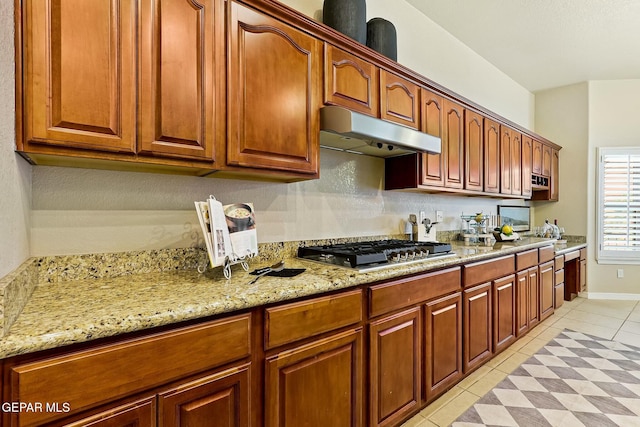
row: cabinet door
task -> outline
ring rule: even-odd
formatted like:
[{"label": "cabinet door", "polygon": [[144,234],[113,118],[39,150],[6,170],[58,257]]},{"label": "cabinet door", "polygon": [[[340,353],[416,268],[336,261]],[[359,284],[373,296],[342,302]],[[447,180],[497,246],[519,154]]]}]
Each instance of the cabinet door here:
[{"label": "cabinet door", "polygon": [[554,285],[555,265],[553,261],[552,261],[539,265],[540,298],[540,320],[542,321],[553,313],[554,309],[554,291],[555,293]]},{"label": "cabinet door", "polygon": [[265,15],[234,2],[230,2],[229,15],[229,50],[227,154],[227,165],[258,168],[313,175],[318,173],[319,131],[319,108],[321,104],[322,72],[322,45],[319,40]]},{"label": "cabinet door", "polygon": [[135,53],[137,2],[130,0],[115,1],[107,0],[84,1],[80,0],[63,1],[57,0],[26,0],[25,5],[25,82],[25,110],[26,150],[31,150],[35,144],[105,151],[134,153],[135,149],[136,127],[136,63]]},{"label": "cabinet door", "polygon": [[500,176],[501,181],[500,188],[500,193],[505,194],[512,194],[511,178],[512,174],[511,170],[512,164],[512,151],[511,147],[512,137],[512,132],[510,128],[504,126],[500,126],[501,135],[500,140],[500,151],[501,155],[500,166],[501,171]]},{"label": "cabinet door", "polygon": [[421,346],[420,307],[416,307],[409,310],[382,319],[371,323],[369,336],[370,346],[370,407],[369,426],[378,426],[395,425],[413,411],[419,408],[421,401]]},{"label": "cabinet door", "polygon": [[426,304],[425,309],[425,395],[426,401],[430,401],[447,390],[462,377],[462,301],[461,292],[457,293]]},{"label": "cabinet door", "polygon": [[446,145],[445,166],[445,187],[450,188],[463,189],[464,157],[464,110],[462,106],[445,98],[444,103],[444,124],[442,140],[442,144]]},{"label": "cabinet door", "polygon": [[525,271],[518,272],[516,276],[516,335],[519,336],[528,331],[529,309],[529,275],[528,270],[523,270]]},{"label": "cabinet door", "polygon": [[214,147],[218,141],[223,142],[225,137],[225,116],[223,108],[225,99],[224,12],[223,0],[204,0],[197,3],[186,0],[145,0],[141,2],[140,27],[140,138],[138,152],[191,159],[213,161]]},{"label": "cabinet door", "polygon": [[236,427],[249,426],[250,405],[249,394],[250,373],[249,364],[241,366],[191,381],[167,391],[159,393],[158,400],[159,425],[163,427],[208,427],[214,425],[218,427]]},{"label": "cabinet door", "polygon": [[550,187],[550,201],[559,201],[559,151],[555,149],[552,150],[551,164]]},{"label": "cabinet door", "polygon": [[465,109],[464,113],[465,121],[464,144],[464,150],[465,166],[464,177],[465,183],[464,188],[468,190],[483,191],[483,178],[484,146],[483,117],[479,114]]},{"label": "cabinet door", "polygon": [[267,358],[265,372],[265,426],[270,427],[296,427],[302,425],[311,427],[344,426],[358,427],[363,425],[363,381],[362,330],[359,328],[303,345]]},{"label": "cabinet door", "polygon": [[528,198],[532,195],[532,181],[531,177],[532,173],[532,164],[533,146],[533,142],[532,138],[524,135],[522,137],[522,162],[521,166],[522,176],[522,195]]},{"label": "cabinet door", "polygon": [[543,151],[543,143],[537,140],[534,140],[533,144],[532,167],[532,174],[542,175]]},{"label": "cabinet door", "polygon": [[528,284],[529,295],[528,302],[529,304],[528,325],[530,329],[540,321],[540,296],[539,273],[539,267],[533,267],[528,270],[528,277],[529,275]]},{"label": "cabinet door", "polygon": [[542,163],[542,175],[546,177],[550,177],[551,173],[552,147],[549,146],[543,143],[542,148],[543,152]]},{"label": "cabinet door", "polygon": [[512,131],[511,146],[511,194],[518,195],[522,195],[522,177],[521,164],[522,158],[521,151],[522,147],[521,140],[521,134],[518,132]]},{"label": "cabinet door", "polygon": [[490,193],[500,193],[501,176],[500,161],[501,161],[500,142],[500,125],[494,121],[486,118],[484,120],[484,191]]},{"label": "cabinet door", "polygon": [[492,290],[491,282],[488,282],[469,289],[465,289],[463,293],[463,320],[464,324],[463,331],[464,338],[463,353],[463,367],[465,374],[481,365],[492,356]]},{"label": "cabinet door", "polygon": [[85,418],[72,422],[62,424],[66,427],[127,427],[131,426],[142,427],[152,427],[156,426],[156,396],[148,398],[114,408],[109,409]]},{"label": "cabinet door", "polygon": [[343,106],[355,111],[377,117],[379,113],[379,71],[376,66],[329,44],[325,42],[324,73],[324,103]]},{"label": "cabinet door", "polygon": [[[442,138],[442,134],[444,114],[444,101],[442,97],[422,88],[421,91],[421,130],[426,133]],[[436,186],[440,187],[444,186],[445,178],[445,161],[447,145],[442,143],[442,152],[438,154],[422,154],[422,184],[430,186]]]},{"label": "cabinet door", "polygon": [[515,340],[516,332],[515,326],[516,316],[516,276],[512,274],[508,276],[494,281],[493,286],[493,334],[494,344],[493,351],[496,353],[509,346]]},{"label": "cabinet door", "polygon": [[416,129],[420,128],[419,99],[420,87],[411,82],[385,70],[380,70],[380,102],[381,104],[380,115],[382,119],[394,122]]},{"label": "cabinet door", "polygon": [[580,260],[579,265],[579,288],[580,292],[585,292],[587,287],[587,262],[585,258],[584,260]]}]

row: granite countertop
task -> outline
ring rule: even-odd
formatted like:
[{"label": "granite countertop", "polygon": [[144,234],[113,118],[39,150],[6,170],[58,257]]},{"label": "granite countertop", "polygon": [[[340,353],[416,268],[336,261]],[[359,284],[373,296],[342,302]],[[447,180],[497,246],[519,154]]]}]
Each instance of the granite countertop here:
[{"label": "granite countertop", "polygon": [[581,249],[587,246],[587,244],[585,243],[569,242],[565,243],[558,243],[554,244],[555,250],[556,255],[562,255],[572,251]]},{"label": "granite countertop", "polygon": [[364,273],[294,258],[285,258],[286,268],[306,268],[303,273],[293,278],[263,277],[253,285],[248,284],[255,276],[234,265],[231,280],[224,279],[220,267],[201,274],[194,270],[155,272],[106,278],[75,280],[63,282],[38,284],[19,316],[4,338],[0,339],[0,358],[24,354],[185,321],[247,309],[254,307],[419,273],[508,254],[551,244],[551,239],[526,238],[516,242],[497,243],[492,246],[453,244],[455,256]]}]

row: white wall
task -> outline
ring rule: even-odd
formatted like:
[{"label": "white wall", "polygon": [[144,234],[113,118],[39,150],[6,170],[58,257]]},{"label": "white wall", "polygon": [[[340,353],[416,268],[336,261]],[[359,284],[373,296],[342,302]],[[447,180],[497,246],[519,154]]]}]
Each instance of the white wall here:
[{"label": "white wall", "polygon": [[31,186],[31,166],[14,153],[15,145],[15,122],[14,43],[13,1],[1,1],[0,6],[0,97],[1,101],[0,106],[0,278],[19,266],[29,255],[29,229]]},{"label": "white wall", "polygon": [[535,202],[536,225],[542,225],[545,219],[557,219],[559,225],[565,227],[566,233],[570,235],[579,235],[583,236],[587,234],[587,217],[588,205],[586,186],[588,179],[589,110],[588,87],[587,82],[538,92],[535,96],[535,132],[561,145],[559,171],[560,197],[558,202]]},{"label": "white wall", "polygon": [[[640,80],[618,80],[614,81],[593,81],[544,91],[536,93],[536,131],[563,146],[560,157],[560,199],[559,203],[536,204],[536,215],[559,219],[559,224],[565,226],[569,234],[586,235],[589,247],[587,280],[589,295],[598,297],[635,298],[640,294],[637,279],[640,275],[640,266],[626,265],[605,265],[596,263],[596,214],[597,210],[596,183],[597,164],[596,151],[598,147],[631,146],[640,146]],[[617,279],[618,268],[624,269],[625,278]]]},{"label": "white wall", "polygon": [[[616,81],[589,81],[589,109],[588,192],[588,218],[589,242],[591,249],[590,263],[588,271],[589,292],[599,293],[640,294],[640,288],[638,278],[640,274],[640,266],[624,265],[609,265],[597,264],[594,259],[596,239],[596,180],[597,162],[596,151],[598,147],[640,146],[640,80],[620,80]],[[624,278],[618,280],[616,271],[620,268],[624,269]]]},{"label": "white wall", "polygon": [[[312,181],[287,184],[164,175],[36,166],[32,169],[13,154],[13,111],[0,117],[0,126],[11,130],[9,137],[2,140],[2,172],[11,186],[1,191],[11,203],[1,208],[0,212],[6,220],[0,229],[12,232],[2,242],[3,253],[19,253],[4,268],[9,270],[26,257],[31,245],[31,255],[65,254],[192,246],[201,243],[192,202],[214,194],[223,202],[252,201],[256,204],[259,240],[263,242],[339,237],[393,234],[401,232],[401,222],[410,213],[424,210],[433,218],[435,208],[445,211],[445,222],[440,229],[451,230],[460,228],[460,213],[495,212],[500,200],[383,191],[382,160],[359,156],[323,151],[321,157],[321,179]],[[367,0],[369,17],[381,16],[395,23],[398,31],[400,62],[431,79],[525,127],[533,127],[533,96],[404,1]],[[287,0],[286,3],[312,17],[321,16],[322,0]],[[13,53],[3,51],[2,66],[8,70],[2,75],[11,77]],[[8,31],[6,46],[12,46],[11,19],[3,15],[3,34]],[[2,91],[13,91],[13,80],[9,78],[2,83]],[[33,196],[28,192],[33,179]]]}]

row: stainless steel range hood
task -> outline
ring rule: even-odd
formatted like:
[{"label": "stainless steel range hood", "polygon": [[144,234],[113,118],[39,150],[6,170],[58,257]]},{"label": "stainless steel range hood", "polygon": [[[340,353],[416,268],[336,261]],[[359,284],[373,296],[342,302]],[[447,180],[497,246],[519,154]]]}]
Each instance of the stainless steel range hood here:
[{"label": "stainless steel range hood", "polygon": [[397,124],[378,119],[337,106],[327,106],[320,109],[320,143],[321,147],[362,154],[378,157],[391,157],[411,153],[441,153],[441,139],[425,133]]}]

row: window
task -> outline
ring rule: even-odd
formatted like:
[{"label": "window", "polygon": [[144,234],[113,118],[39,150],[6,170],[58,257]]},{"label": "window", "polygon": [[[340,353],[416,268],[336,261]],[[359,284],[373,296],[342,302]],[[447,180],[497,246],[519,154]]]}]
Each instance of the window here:
[{"label": "window", "polygon": [[599,165],[598,172],[598,262],[603,263],[623,264],[628,263],[640,264],[640,148],[601,148],[598,152]]}]

